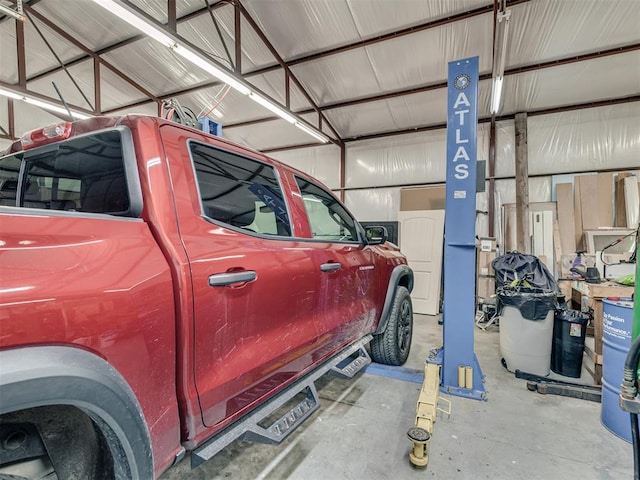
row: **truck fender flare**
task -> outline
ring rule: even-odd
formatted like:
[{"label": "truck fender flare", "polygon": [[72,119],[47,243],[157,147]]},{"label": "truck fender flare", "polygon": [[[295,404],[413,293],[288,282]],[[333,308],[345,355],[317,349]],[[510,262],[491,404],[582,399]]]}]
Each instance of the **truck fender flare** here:
[{"label": "truck fender flare", "polygon": [[405,286],[410,292],[412,291],[414,282],[414,277],[412,269],[406,265],[397,265],[392,271],[388,285],[384,304],[378,327],[373,334],[378,335],[384,333],[387,327],[390,313],[396,292],[399,285]]},{"label": "truck fender flare", "polygon": [[87,351],[78,348],[61,346],[35,346],[0,351],[0,387],[2,391],[2,401],[0,405],[0,415],[42,406],[62,405],[75,406],[90,416],[101,431],[111,451],[115,464],[116,478],[145,479],[154,478],[154,465],[149,432],[140,406],[131,388],[119,372],[103,359]]}]

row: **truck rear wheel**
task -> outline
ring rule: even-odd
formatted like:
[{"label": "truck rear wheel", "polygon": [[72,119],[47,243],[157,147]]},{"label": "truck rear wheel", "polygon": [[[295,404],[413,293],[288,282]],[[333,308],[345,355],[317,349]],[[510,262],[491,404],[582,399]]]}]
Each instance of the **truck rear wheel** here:
[{"label": "truck rear wheel", "polygon": [[405,363],[409,354],[411,343],[413,327],[413,313],[411,299],[408,289],[403,286],[398,286],[394,298],[386,330],[381,334],[374,336],[371,342],[371,357],[375,362],[390,365],[398,366]]},{"label": "truck rear wheel", "polygon": [[113,463],[108,449],[101,434],[91,419],[77,408],[65,406],[53,406],[36,408],[4,415],[0,419],[0,480],[53,480],[60,479],[109,480],[113,479]]}]

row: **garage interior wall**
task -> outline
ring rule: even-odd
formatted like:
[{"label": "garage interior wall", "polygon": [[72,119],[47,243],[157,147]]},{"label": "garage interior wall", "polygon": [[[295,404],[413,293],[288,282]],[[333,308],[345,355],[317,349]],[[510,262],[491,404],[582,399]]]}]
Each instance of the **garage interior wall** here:
[{"label": "garage interior wall", "polygon": [[[554,200],[551,181],[555,175],[585,173],[603,171],[627,171],[640,169],[640,101],[528,117],[529,196],[530,202],[546,202]],[[345,203],[360,221],[396,221],[400,208],[400,189],[404,186],[444,184],[446,172],[446,129],[347,143],[346,151]],[[315,176],[336,191],[340,184],[340,150],[333,145],[272,153],[274,157]],[[513,119],[496,122],[495,190],[497,206],[515,202],[515,131]],[[489,123],[480,123],[478,130],[478,160],[488,160],[489,148]],[[483,236],[488,234],[487,216],[479,215],[477,234]],[[486,211],[488,207],[487,192],[477,194],[477,210]]]}]

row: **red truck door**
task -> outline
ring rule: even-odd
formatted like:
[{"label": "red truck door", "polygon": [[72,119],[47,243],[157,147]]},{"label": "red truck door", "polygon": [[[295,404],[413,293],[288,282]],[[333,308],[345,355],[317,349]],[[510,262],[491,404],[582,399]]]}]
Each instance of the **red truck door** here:
[{"label": "red truck door", "polygon": [[326,189],[307,179],[294,174],[295,184],[299,190],[311,231],[311,242],[317,267],[321,272],[322,297],[324,317],[323,327],[331,334],[335,347],[339,347],[361,336],[363,332],[372,331],[379,316],[378,296],[374,258],[370,247],[365,246],[358,229],[356,221],[336,198]]},{"label": "red truck door", "polygon": [[194,324],[193,329],[195,383],[205,426],[213,426],[249,407],[289,379],[312,365],[318,345],[318,305],[321,273],[314,267],[313,251],[306,245],[294,240],[288,209],[281,190],[278,172],[273,166],[193,139],[195,133],[173,126],[162,126],[161,133],[169,161],[182,242],[188,257],[193,291]]}]

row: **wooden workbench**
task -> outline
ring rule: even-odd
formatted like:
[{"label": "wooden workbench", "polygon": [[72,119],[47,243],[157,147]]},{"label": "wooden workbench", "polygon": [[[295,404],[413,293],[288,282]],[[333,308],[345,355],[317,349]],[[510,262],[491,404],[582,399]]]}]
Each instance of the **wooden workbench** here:
[{"label": "wooden workbench", "polygon": [[634,287],[625,286],[610,282],[595,284],[582,281],[574,280],[572,284],[572,295],[571,299],[575,309],[580,309],[585,307],[591,309],[593,314],[594,334],[594,346],[593,351],[589,345],[585,345],[585,352],[593,362],[593,369],[588,363],[584,365],[592,375],[596,384],[601,384],[602,372],[602,351],[603,329],[603,299],[609,297],[630,297],[634,291]]}]

